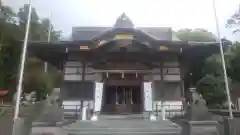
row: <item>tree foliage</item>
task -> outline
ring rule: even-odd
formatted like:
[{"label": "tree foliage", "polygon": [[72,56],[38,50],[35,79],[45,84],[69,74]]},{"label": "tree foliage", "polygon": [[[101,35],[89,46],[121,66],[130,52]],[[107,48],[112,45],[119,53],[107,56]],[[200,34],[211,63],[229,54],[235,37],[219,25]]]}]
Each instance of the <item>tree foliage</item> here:
[{"label": "tree foliage", "polygon": [[229,70],[229,72],[228,72],[232,79],[237,81],[240,82],[240,44],[238,43],[236,43],[233,50],[231,50],[232,57],[230,63],[231,64],[231,68]]},{"label": "tree foliage", "polygon": [[226,27],[227,26],[229,28],[234,28],[233,31],[233,33],[240,32],[240,6],[239,4],[239,9],[234,13],[233,14],[227,21]]},{"label": "tree foliage", "polygon": [[[18,71],[20,56],[22,49],[22,43],[20,42],[24,37],[27,18],[28,10],[29,5],[25,5],[21,8],[20,8],[18,13],[14,13],[9,7],[1,5],[1,9],[0,18],[0,79],[0,89],[6,89],[15,91],[16,87],[16,82],[18,75]],[[52,85],[55,83],[54,79],[59,81],[61,77],[57,69],[50,65],[51,70],[47,73],[44,73],[43,69],[44,65],[42,61],[36,58],[31,57],[26,59],[26,64],[24,78],[24,91],[29,92],[32,90],[38,90],[37,93],[43,93],[47,94],[50,89],[52,89]],[[50,23],[49,19],[45,18],[46,19],[40,19],[35,9],[33,8],[31,23],[30,28],[29,40],[40,41],[47,41],[48,37],[48,31]],[[54,30],[53,25],[51,31],[51,41],[55,41],[60,39],[61,32]]]},{"label": "tree foliage", "polygon": [[[49,25],[51,25],[51,41],[55,41],[60,39],[61,33],[62,32],[54,30],[54,28],[52,24],[49,24],[50,22],[51,21],[47,18],[40,19],[37,13],[36,12],[35,8],[32,9],[31,20],[30,31],[29,38],[30,40],[39,41],[47,41],[48,39],[48,37]],[[18,17],[20,21],[19,20],[21,28],[25,28],[27,20],[29,5],[24,5],[24,7],[20,8],[18,13]]]},{"label": "tree foliage", "polygon": [[[195,61],[190,70],[191,75],[189,80],[191,80],[191,85],[195,86],[197,87],[197,91],[201,94],[208,104],[209,107],[213,107],[220,106],[224,103],[226,99],[224,98],[226,97],[225,92],[225,87],[223,71],[222,64],[221,56],[219,54],[215,54],[207,58],[201,58],[200,60],[196,61]],[[226,67],[228,75],[228,79],[230,84],[230,91],[231,89],[231,83],[235,81],[240,81],[240,45],[236,44],[232,46],[234,47],[229,47],[229,48],[225,50],[224,55]],[[182,30],[178,31],[178,36],[180,33],[180,39],[187,41],[199,41],[204,42],[215,41],[215,36],[212,34],[206,31],[202,30],[197,32],[193,32],[193,30],[192,30],[184,29],[186,30]],[[225,38],[224,41],[228,41]]]},{"label": "tree foliage", "polygon": [[176,35],[181,39],[179,40],[185,41],[189,41],[204,42],[214,42],[216,39],[215,35],[211,32],[208,31],[204,29],[180,29],[180,30],[176,32]]},{"label": "tree foliage", "polygon": [[[212,108],[219,107],[221,107],[225,101],[226,100],[225,91],[225,85],[224,80],[222,76],[216,76],[212,74],[206,74],[204,77],[199,80],[196,86],[198,93],[202,93],[201,94],[206,101],[208,106]],[[231,82],[231,80],[229,77],[229,82]]]},{"label": "tree foliage", "polygon": [[[212,55],[206,59],[204,58],[201,60],[194,63],[190,70],[191,75],[190,78],[192,85],[196,86],[199,93],[203,94],[203,97],[207,102],[209,106],[220,105],[225,101],[225,94],[224,79],[223,74],[222,61],[220,55]],[[234,43],[233,47],[229,47],[224,53],[225,60],[226,64],[227,73],[229,78],[230,86],[231,91],[231,82],[236,82],[234,81],[240,82],[240,43]],[[181,40],[185,41],[208,42],[212,42],[216,40],[216,36],[212,33],[206,30],[202,29],[182,29],[178,31],[177,30],[176,34]],[[233,33],[240,32],[240,7],[227,21],[226,27],[233,28]],[[224,41],[228,41],[225,38]]]}]

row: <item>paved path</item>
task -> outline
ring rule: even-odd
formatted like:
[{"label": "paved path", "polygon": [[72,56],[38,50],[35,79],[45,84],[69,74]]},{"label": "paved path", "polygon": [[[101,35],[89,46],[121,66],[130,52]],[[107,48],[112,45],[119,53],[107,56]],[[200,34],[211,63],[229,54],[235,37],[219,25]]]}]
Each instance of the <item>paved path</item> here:
[{"label": "paved path", "polygon": [[33,127],[32,130],[32,134],[30,135],[67,135],[67,133],[66,133],[59,127]]}]

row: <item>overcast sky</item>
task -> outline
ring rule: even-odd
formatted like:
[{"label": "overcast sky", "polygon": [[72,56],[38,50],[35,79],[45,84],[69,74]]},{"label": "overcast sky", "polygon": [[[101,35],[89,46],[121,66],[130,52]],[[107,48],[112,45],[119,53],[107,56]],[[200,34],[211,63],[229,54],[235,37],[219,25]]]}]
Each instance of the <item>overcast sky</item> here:
[{"label": "overcast sky", "polygon": [[[70,35],[72,26],[109,26],[113,25],[117,17],[123,12],[132,19],[133,23],[137,26],[147,26],[151,27],[155,26],[162,27],[171,27],[176,30],[182,28],[205,28],[215,33],[216,33],[216,29],[212,5],[212,0],[33,0],[33,5],[36,9],[40,17],[49,17],[52,11],[52,22],[55,28],[63,31],[65,36]],[[229,30],[225,28],[225,23],[229,16],[231,16],[238,8],[239,3],[240,5],[240,0],[216,0],[216,4],[221,30],[221,35],[230,38],[234,40],[234,38]],[[28,2],[28,0],[3,0],[3,3],[12,7],[17,11],[19,7]]]}]

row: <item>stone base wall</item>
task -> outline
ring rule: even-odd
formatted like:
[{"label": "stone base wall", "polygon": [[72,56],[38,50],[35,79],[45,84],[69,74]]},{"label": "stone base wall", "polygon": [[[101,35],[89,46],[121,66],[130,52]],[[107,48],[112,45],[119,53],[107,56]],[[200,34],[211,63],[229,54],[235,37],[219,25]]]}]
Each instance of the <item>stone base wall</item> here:
[{"label": "stone base wall", "polygon": [[13,122],[14,110],[15,109],[11,106],[3,108],[6,110],[0,116],[0,135],[12,135],[13,130],[13,128],[15,128],[14,133],[13,135],[30,135],[32,126],[32,122],[36,120],[38,116],[40,116],[42,113],[46,105],[47,101],[41,101],[43,102],[39,102],[32,105],[26,106],[20,106],[19,114],[19,118],[17,121]]}]

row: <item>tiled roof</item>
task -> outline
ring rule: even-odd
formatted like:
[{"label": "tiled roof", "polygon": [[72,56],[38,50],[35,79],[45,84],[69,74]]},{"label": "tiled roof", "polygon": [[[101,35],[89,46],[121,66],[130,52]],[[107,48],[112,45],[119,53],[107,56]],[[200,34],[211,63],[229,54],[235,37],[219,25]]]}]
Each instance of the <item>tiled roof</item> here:
[{"label": "tiled roof", "polygon": [[125,15],[125,13],[123,13],[116,21],[113,27],[73,27],[72,30],[72,40],[89,40],[93,39],[98,36],[111,29],[118,28],[136,29],[141,31],[147,34],[154,39],[158,40],[175,41],[180,41],[180,40],[173,32],[171,27],[141,27],[135,28],[134,25],[130,19],[130,18]]},{"label": "tiled roof", "polygon": [[73,27],[72,30],[72,40],[90,40],[99,35],[110,29],[110,27]]}]

